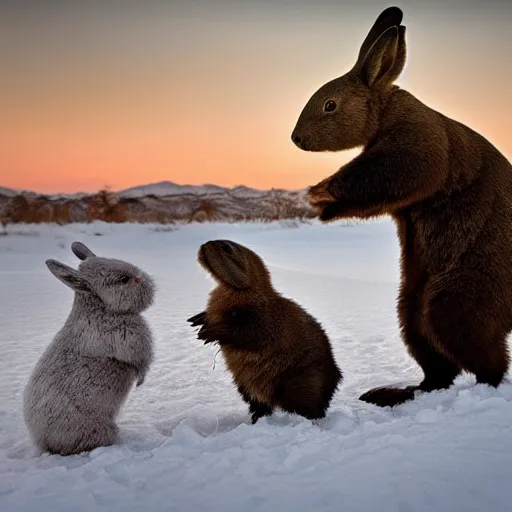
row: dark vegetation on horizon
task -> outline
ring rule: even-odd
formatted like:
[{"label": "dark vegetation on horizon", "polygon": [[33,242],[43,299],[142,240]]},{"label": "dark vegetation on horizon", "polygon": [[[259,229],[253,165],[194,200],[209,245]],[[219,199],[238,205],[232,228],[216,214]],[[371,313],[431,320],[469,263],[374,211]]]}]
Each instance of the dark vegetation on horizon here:
[{"label": "dark vegetation on horizon", "polygon": [[72,223],[87,223],[98,221],[117,223],[131,222],[168,224],[194,222],[216,222],[272,221],[292,219],[299,220],[314,218],[315,214],[300,192],[279,190],[272,189],[252,197],[237,197],[226,194],[192,194],[188,193],[158,196],[154,195],[146,195],[139,197],[128,197],[105,188],[96,193],[78,196],[52,196],[40,194],[22,193],[12,196],[5,195],[0,192],[0,223],[5,227],[10,224],[29,223],[54,223],[62,225]]}]

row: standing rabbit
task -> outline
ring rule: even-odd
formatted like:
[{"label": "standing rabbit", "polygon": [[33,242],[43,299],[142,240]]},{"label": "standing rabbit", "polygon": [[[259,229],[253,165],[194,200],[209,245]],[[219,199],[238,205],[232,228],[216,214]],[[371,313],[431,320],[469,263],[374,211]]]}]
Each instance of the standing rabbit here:
[{"label": "standing rabbit", "polygon": [[272,283],[270,274],[262,258],[249,248],[230,240],[212,240],[202,245],[198,252],[198,262],[216,281],[217,285],[211,293],[206,310],[187,319],[193,326],[202,325],[197,337],[207,343],[218,342],[229,370],[241,396],[248,403],[254,424],[262,417],[271,415],[276,408],[313,420],[325,417],[333,396],[344,377],[334,358],[330,341],[320,323],[297,303],[276,291]]},{"label": "standing rabbit", "polygon": [[[475,374],[477,382],[498,386],[509,368],[509,356],[506,338],[512,327],[512,165],[486,138],[464,125],[437,112],[394,84],[404,67],[406,58],[405,26],[401,25],[403,12],[397,7],[389,7],[380,14],[363,43],[356,63],[348,73],[325,84],[311,97],[301,112],[292,136],[294,143],[305,151],[340,151],[358,147],[364,148],[360,155],[309,190],[309,201],[319,210],[321,220],[326,221],[348,217],[368,218],[388,214],[395,221],[401,246],[401,281],[398,310],[402,336],[409,352],[423,370],[425,379],[418,385],[406,388],[382,387],[365,392],[360,399],[382,406],[393,405],[414,398],[415,391],[430,391],[449,387],[461,370]],[[435,38],[435,26],[430,32]]]},{"label": "standing rabbit", "polygon": [[155,286],[151,278],[137,267],[124,261],[98,257],[82,243],[74,242],[71,247],[74,254],[82,261],[77,270],[54,260],[47,260],[46,264],[52,273],[75,292],[73,307],[64,325],[40,358],[30,378],[24,394],[24,418],[34,442],[40,450],[62,455],[74,454],[117,443],[118,429],[115,419],[136,380],[138,386],[143,383],[153,358],[152,333],[141,313],[153,303]]}]

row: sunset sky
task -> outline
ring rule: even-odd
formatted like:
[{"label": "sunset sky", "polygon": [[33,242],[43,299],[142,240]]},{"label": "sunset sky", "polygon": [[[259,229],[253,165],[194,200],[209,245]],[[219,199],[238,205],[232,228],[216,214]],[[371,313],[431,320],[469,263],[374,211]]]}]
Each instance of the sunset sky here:
[{"label": "sunset sky", "polygon": [[[93,191],[106,185],[118,189],[166,179],[179,183],[298,188],[315,183],[358,153],[354,152],[331,154],[305,153],[294,146],[289,137],[302,107],[317,87],[351,69],[366,33],[382,9],[393,4],[388,1],[280,0],[87,1],[79,2],[1,0],[0,13],[0,186],[49,192]],[[495,0],[490,2],[409,0],[394,4],[402,7],[407,28],[408,64],[398,84],[432,107],[482,133],[512,161],[512,2]]]}]

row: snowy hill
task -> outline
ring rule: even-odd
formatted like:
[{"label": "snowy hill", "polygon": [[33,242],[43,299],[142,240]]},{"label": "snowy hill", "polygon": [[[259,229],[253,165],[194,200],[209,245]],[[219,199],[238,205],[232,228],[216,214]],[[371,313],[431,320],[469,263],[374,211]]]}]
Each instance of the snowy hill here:
[{"label": "snowy hill", "polygon": [[15,196],[16,195],[21,192],[16,190],[0,186],[0,196],[11,197]]},{"label": "snowy hill", "polygon": [[9,198],[21,195],[26,197],[33,198],[44,197],[50,200],[67,200],[80,199],[88,196],[92,194],[89,194],[84,192],[70,193],[46,194],[41,193],[36,191],[26,190],[20,190],[12,189],[4,187],[0,187],[0,197],[3,196]]},{"label": "snowy hill", "polygon": [[228,189],[214,185],[204,185],[200,186],[192,185],[181,185],[168,181],[161,182],[143,185],[119,191],[119,195],[123,197],[145,197],[149,195],[153,195],[159,197],[166,196],[187,194],[205,196],[203,195],[223,193]]},{"label": "snowy hill", "polygon": [[120,197],[144,197],[152,195],[159,197],[182,195],[209,196],[216,195],[230,195],[234,197],[260,197],[266,195],[270,191],[250,188],[245,186],[241,186],[230,188],[210,184],[200,185],[181,185],[168,181],[164,181],[156,183],[139,186],[119,191]]},{"label": "snowy hill", "polygon": [[[7,512],[91,511],[220,512],[476,512],[509,510],[512,439],[512,384],[508,381],[497,389],[475,384],[474,376],[462,375],[451,389],[424,395],[391,411],[359,401],[357,396],[374,386],[390,384],[408,385],[419,382],[422,374],[401,343],[395,309],[399,258],[395,227],[389,220],[353,226],[304,224],[293,230],[280,223],[244,224],[209,223],[184,225],[168,232],[154,225],[92,223],[63,226],[17,226],[11,235],[0,237],[0,347],[0,510]],[[119,419],[122,444],[71,457],[36,456],[21,417],[22,392],[32,368],[68,314],[74,295],[53,277],[43,263],[49,257],[77,266],[69,247],[73,240],[82,240],[100,255],[128,258],[154,276],[158,287],[156,300],[146,316],[155,334],[155,361],[143,385],[133,390]],[[276,288],[308,309],[323,325],[332,343],[334,355],[345,376],[325,419],[314,423],[290,414],[277,413],[251,426],[247,408],[237,393],[216,346],[203,346],[185,319],[203,309],[212,284],[195,260],[199,244],[214,238],[229,238],[253,248],[267,262]]]},{"label": "snowy hill", "polygon": [[83,222],[92,220],[148,222],[168,222],[184,220],[238,220],[279,219],[313,217],[314,214],[305,198],[306,190],[285,190],[281,189],[259,190],[243,186],[229,188],[212,185],[180,185],[166,181],[131,188],[117,192],[108,192],[108,206],[105,202],[107,196],[101,193],[89,194],[83,193],[69,194],[40,194],[33,192],[19,192],[8,189],[0,189],[0,210],[7,205],[16,196],[25,198],[31,204],[24,204],[20,215],[20,222],[54,222],[57,218],[60,223]]}]

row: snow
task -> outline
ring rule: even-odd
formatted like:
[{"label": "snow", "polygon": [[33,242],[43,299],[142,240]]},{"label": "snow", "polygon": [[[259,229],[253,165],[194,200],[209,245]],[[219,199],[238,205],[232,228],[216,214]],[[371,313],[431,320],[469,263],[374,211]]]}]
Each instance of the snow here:
[{"label": "snow", "polygon": [[[202,196],[218,196],[220,195],[239,199],[250,198],[262,198],[268,196],[272,190],[266,190],[256,189],[244,186],[237,186],[232,188],[206,184],[204,185],[182,185],[167,181],[162,182],[147,184],[119,191],[119,195],[123,197],[138,198],[144,197],[151,195],[162,197],[187,195]],[[296,195],[305,192],[302,190],[291,190],[277,189],[278,192],[287,195]]]},{"label": "snow", "polygon": [[266,194],[269,191],[258,190],[243,186],[235,187],[231,189],[230,188],[207,184],[203,185],[182,185],[167,181],[162,182],[147,184],[120,191],[119,195],[123,197],[130,197],[135,198],[144,197],[148,195],[152,195],[160,197],[179,195],[195,195],[200,196],[226,194],[232,195],[236,197],[257,196]]},{"label": "snow", "polygon": [[19,192],[13,189],[8,188],[0,186],[0,195],[2,195],[8,197],[12,197],[18,194]]},{"label": "snow", "polygon": [[53,200],[66,199],[66,200],[75,199],[82,199],[90,194],[83,192],[71,193],[73,194],[65,193],[53,193],[47,194],[30,190],[18,190],[0,186],[0,196],[2,196],[10,198],[18,195],[22,195],[28,198],[43,196]]},{"label": "snow", "polygon": [[189,185],[181,185],[167,181],[162,181],[162,182],[147,184],[134,187],[120,191],[119,194],[123,197],[143,197],[148,195],[163,196],[187,194],[200,195],[205,195],[209,193],[219,193],[223,191],[223,188],[215,185],[203,185],[199,186]]},{"label": "snow", "polygon": [[239,198],[243,198],[260,197],[265,195],[269,193],[269,191],[256,189],[244,186],[238,186],[229,190],[230,194],[235,197]]},{"label": "snow", "polygon": [[[118,191],[119,196],[130,198],[137,198],[144,197],[148,195],[163,196],[167,196],[187,194],[198,195],[205,195],[215,193],[221,193],[230,190],[214,185],[202,185],[198,186],[192,185],[181,185],[167,181],[162,182],[146,184]],[[9,197],[22,193],[29,196],[41,194],[35,191],[20,191],[0,186],[0,194]],[[88,193],[80,192],[75,194],[56,193],[44,194],[52,199],[64,198],[80,198],[86,196]]]},{"label": "snow", "polygon": [[[0,431],[0,511],[197,511],[335,511],[424,512],[506,510],[510,497],[509,481],[512,468],[512,386],[508,381],[497,389],[475,384],[473,376],[461,376],[450,390],[428,394],[393,409],[381,409],[358,400],[359,394],[376,385],[417,383],[422,374],[405,350],[399,335],[395,309],[398,274],[398,251],[395,228],[389,220],[354,225],[286,224],[195,224],[167,231],[148,225],[124,225],[16,226],[0,239]],[[73,240],[82,240],[99,254],[127,259],[149,271],[159,283],[155,305],[146,313],[156,336],[156,360],[143,386],[134,389],[119,419],[122,439],[119,445],[69,457],[37,455],[30,442],[21,417],[21,392],[37,359],[67,317],[73,293],[55,279],[45,267],[44,260],[51,257],[76,266],[77,262],[68,247]],[[335,356],[345,377],[326,418],[316,423],[280,412],[251,426],[247,410],[231,382],[220,355],[215,347],[202,345],[185,319],[202,310],[212,283],[195,261],[199,244],[213,238],[231,238],[256,250],[269,265],[276,288],[299,302],[321,321],[331,339]]]},{"label": "snow", "polygon": [[[122,197],[129,198],[141,198],[150,195],[158,197],[162,197],[186,195],[203,196],[214,195],[222,195],[231,196],[237,198],[244,198],[259,197],[267,195],[270,191],[251,188],[244,186],[238,186],[232,188],[209,184],[199,185],[183,185],[168,181],[162,181],[160,182],[145,184],[118,191],[117,193]],[[38,195],[38,192],[30,191],[20,191],[0,186],[0,195],[11,197],[21,193],[28,195]],[[74,198],[79,199],[89,194],[81,192],[75,194],[55,193],[45,195],[53,199],[66,198]],[[297,191],[281,190],[285,193],[296,193]]]}]

